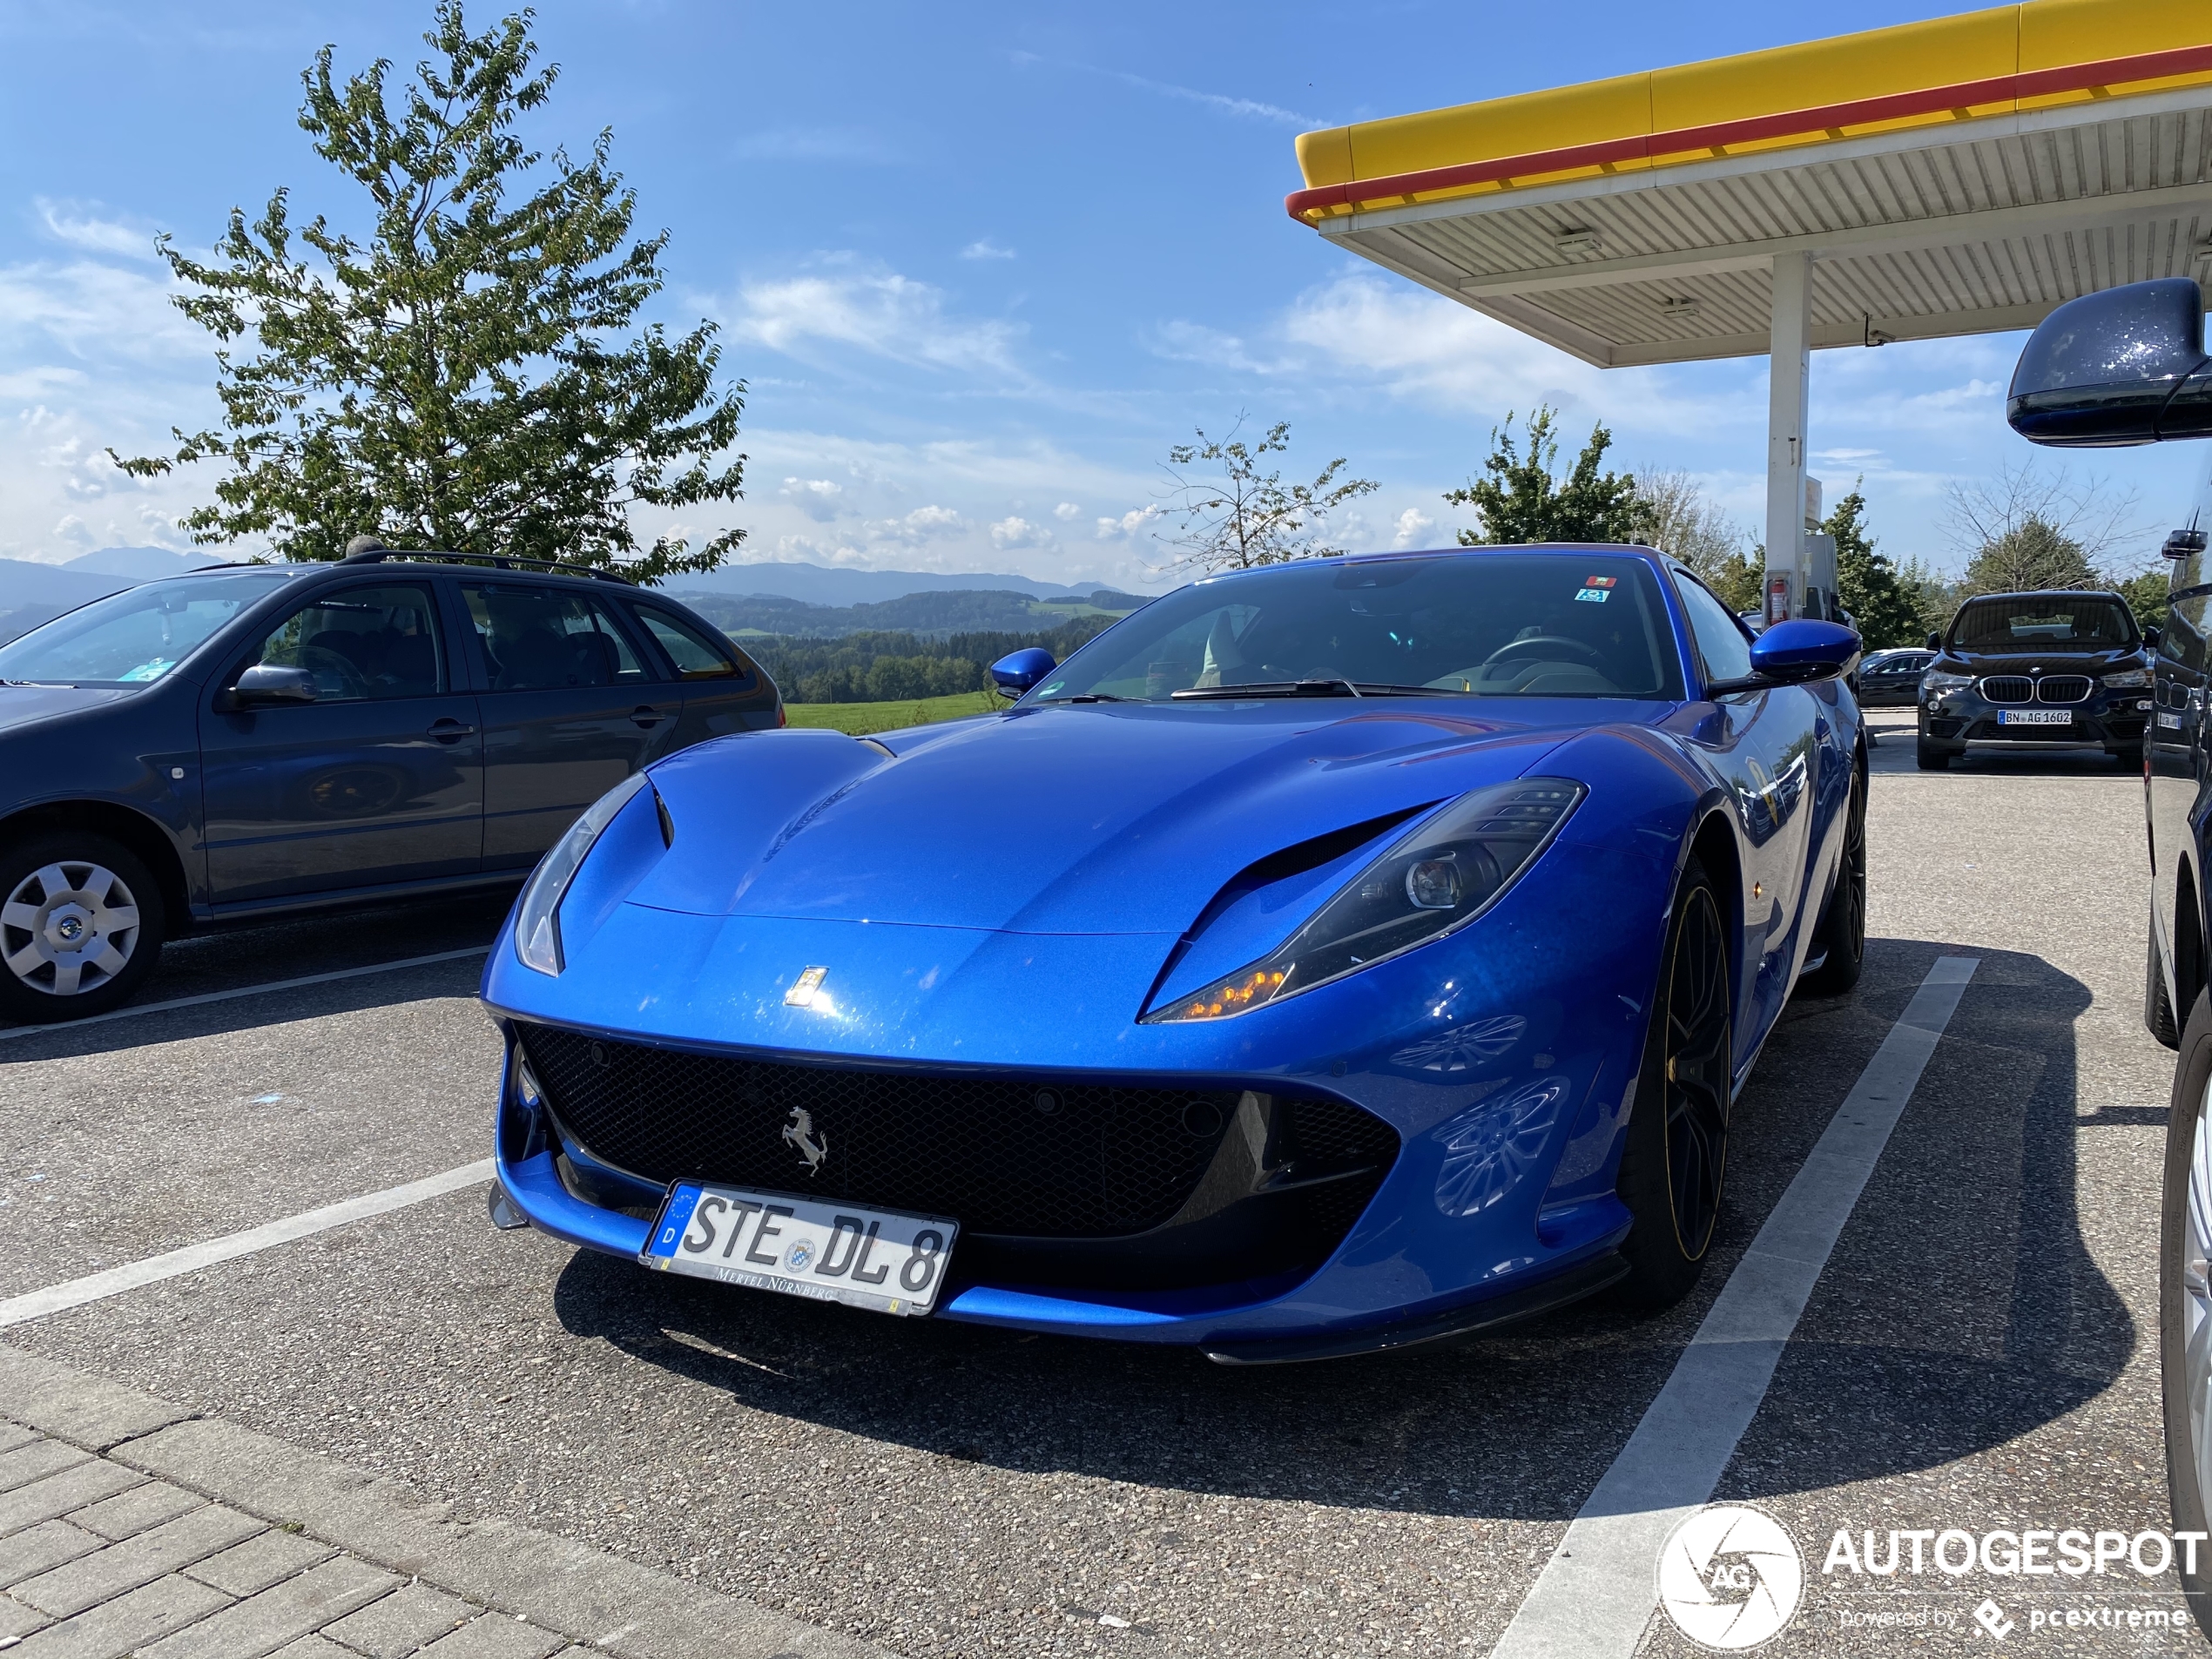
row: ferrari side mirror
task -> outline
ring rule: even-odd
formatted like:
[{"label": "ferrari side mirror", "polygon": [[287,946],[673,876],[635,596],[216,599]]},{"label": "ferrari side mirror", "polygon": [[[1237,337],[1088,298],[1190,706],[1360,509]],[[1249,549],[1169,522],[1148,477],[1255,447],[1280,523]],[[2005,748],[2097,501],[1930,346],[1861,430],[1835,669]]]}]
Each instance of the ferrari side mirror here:
[{"label": "ferrari side mirror", "polygon": [[2013,429],[2033,442],[2054,447],[2113,447],[2212,435],[2212,378],[2203,342],[2204,294],[2194,279],[2173,277],[2087,293],[2057,307],[2038,327],[2020,354],[2008,394],[2007,419]]},{"label": "ferrari side mirror", "polygon": [[1844,671],[1863,651],[1858,634],[1837,624],[1806,618],[1780,623],[1770,627],[1751,644],[1750,657],[1754,674],[1770,681],[1789,684],[1832,678]]},{"label": "ferrari side mirror", "polygon": [[995,688],[1001,697],[1018,698],[1041,682],[1058,664],[1049,651],[1041,648],[1027,648],[1009,654],[992,664],[989,672]]}]

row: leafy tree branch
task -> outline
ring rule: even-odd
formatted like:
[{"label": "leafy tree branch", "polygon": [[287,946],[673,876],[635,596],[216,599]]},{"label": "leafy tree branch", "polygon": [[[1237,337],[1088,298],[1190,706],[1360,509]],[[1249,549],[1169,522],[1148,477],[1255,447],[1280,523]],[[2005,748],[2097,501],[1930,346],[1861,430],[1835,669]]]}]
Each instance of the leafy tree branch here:
[{"label": "leafy tree branch", "polygon": [[663,535],[641,553],[630,518],[634,508],[685,509],[740,498],[745,456],[727,455],[738,435],[744,383],[717,388],[721,353],[710,321],[675,337],[637,317],[665,281],[658,263],[668,233],[632,240],[637,198],[610,165],[610,133],[601,132],[585,161],[528,149],[514,130],[518,116],[545,105],[558,68],[536,69],[528,10],[471,35],[459,0],[441,0],[415,82],[388,96],[387,60],[340,82],[327,45],[307,72],[300,123],[320,155],[366,192],[374,228],[358,240],[320,215],[295,226],[290,191],[280,187],[257,219],[235,208],[212,261],[192,259],[164,236],[156,246],[186,291],[174,303],[214,337],[223,423],[177,439],[173,454],[115,460],[142,479],[206,461],[225,466],[214,498],[180,521],[203,543],[261,536],[286,558],[334,559],[354,535],[370,532],[393,545],[623,565],[644,581],[716,568],[738,544],[743,530]]}]

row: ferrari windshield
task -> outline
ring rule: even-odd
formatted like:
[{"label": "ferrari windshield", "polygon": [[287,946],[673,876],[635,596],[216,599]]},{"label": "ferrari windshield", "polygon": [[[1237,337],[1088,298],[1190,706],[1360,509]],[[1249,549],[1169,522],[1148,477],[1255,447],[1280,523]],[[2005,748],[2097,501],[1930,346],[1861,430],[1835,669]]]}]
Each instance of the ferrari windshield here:
[{"label": "ferrari windshield", "polygon": [[2038,594],[1995,597],[1971,601],[1960,610],[1952,634],[1952,649],[1971,652],[2091,651],[2130,649],[2137,644],[2136,631],[2123,603],[2107,594]]},{"label": "ferrari windshield", "polygon": [[159,679],[244,607],[258,601],[293,574],[275,568],[165,579],[132,588],[80,607],[0,647],[0,681],[127,685],[147,685]]},{"label": "ferrari windshield", "polygon": [[1159,599],[1076,653],[1032,694],[1031,702],[1086,700],[1197,701],[1223,697],[1314,693],[1681,698],[1682,679],[1674,635],[1651,566],[1635,557],[1579,552],[1569,555],[1478,554],[1370,561],[1307,560],[1199,583]]}]

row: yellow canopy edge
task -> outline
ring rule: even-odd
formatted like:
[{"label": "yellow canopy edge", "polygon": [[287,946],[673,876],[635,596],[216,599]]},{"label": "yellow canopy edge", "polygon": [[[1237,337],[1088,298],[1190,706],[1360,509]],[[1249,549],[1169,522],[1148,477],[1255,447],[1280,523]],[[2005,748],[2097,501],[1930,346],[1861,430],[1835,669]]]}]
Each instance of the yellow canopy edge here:
[{"label": "yellow canopy edge", "polygon": [[[1586,162],[1553,153],[1725,124],[1752,122],[1859,102],[2212,45],[2212,0],[2027,0],[2021,3],[1559,88],[1309,132],[1297,138],[1298,160],[1307,187],[1340,185],[1526,156],[1561,165],[1521,176],[1412,190],[1393,200],[1439,199],[1730,154],[1830,142],[1871,132],[1932,126],[2169,87],[2212,84],[2212,69],[2017,97],[2008,88],[1984,101],[1839,126],[1734,138],[1722,144]],[[1298,210],[1309,221],[1354,211],[1333,202]]]}]

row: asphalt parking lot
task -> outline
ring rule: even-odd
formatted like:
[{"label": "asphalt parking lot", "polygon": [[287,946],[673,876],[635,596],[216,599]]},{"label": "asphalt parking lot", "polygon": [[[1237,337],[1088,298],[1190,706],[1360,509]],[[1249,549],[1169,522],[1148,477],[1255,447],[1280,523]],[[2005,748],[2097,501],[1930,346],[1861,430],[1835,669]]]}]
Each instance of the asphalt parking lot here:
[{"label": "asphalt parking lot", "polygon": [[[186,1413],[404,1484],[462,1527],[514,1527],[894,1653],[1487,1654],[1669,1375],[1743,1251],[1939,957],[1973,958],[1973,972],[1715,1494],[1764,1506],[1809,1550],[1804,1604],[1773,1652],[1951,1651],[1992,1645],[1971,1609],[2018,1587],[1983,1577],[1840,1578],[1817,1571],[1835,1529],[2161,1528],[2168,1524],[2157,1400],[2155,1291],[2159,1161],[2172,1058],[2141,1027],[2145,855],[2139,783],[2101,758],[1976,759],[1942,774],[1914,770],[1908,711],[1884,711],[1871,800],[1868,970],[1851,998],[1793,1005],[1737,1109],[1724,1234],[1697,1296],[1656,1320],[1591,1303],[1472,1345],[1315,1366],[1225,1371],[1190,1356],[879,1318],[658,1275],[489,1224],[479,1185],[7,1327],[3,1348],[142,1391]],[[504,907],[495,900],[274,928],[176,946],[141,1000],[217,999],[0,1040],[0,1299],[482,1159],[497,1044],[472,995],[481,944]],[[2195,1649],[2194,1630],[2028,1630],[2022,1600],[2009,1647],[2104,1655]],[[2046,1580],[2047,1603],[2179,1610],[2173,1579]],[[442,960],[242,997],[221,993],[420,956]],[[1696,1651],[1656,1615],[1642,1652]],[[1847,1614],[1910,1608],[1919,1625],[1846,1624]],[[305,1497],[292,1521],[311,1540],[326,1534]]]}]

